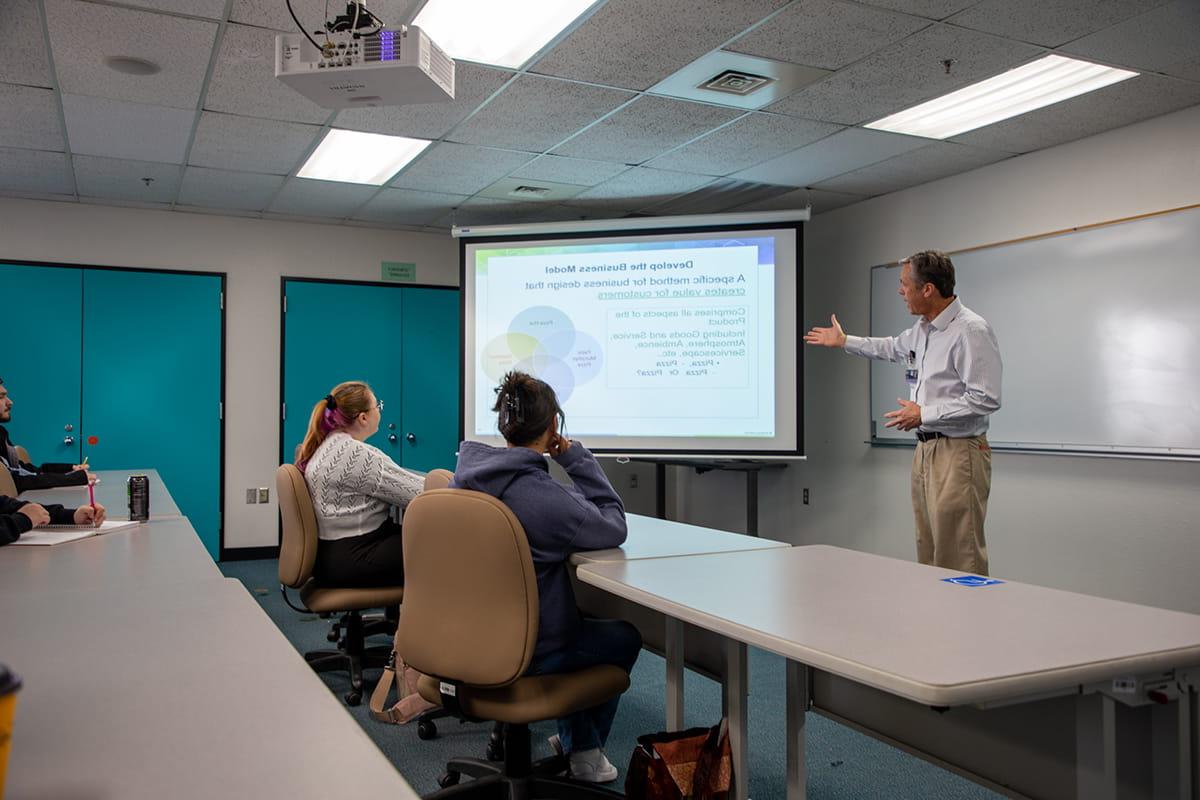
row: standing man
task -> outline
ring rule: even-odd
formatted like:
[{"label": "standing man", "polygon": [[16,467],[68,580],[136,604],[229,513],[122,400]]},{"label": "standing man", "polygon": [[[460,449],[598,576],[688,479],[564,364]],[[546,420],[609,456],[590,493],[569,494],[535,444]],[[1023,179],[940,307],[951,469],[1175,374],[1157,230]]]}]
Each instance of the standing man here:
[{"label": "standing man", "polygon": [[834,314],[829,328],[814,327],[803,339],[810,344],[844,348],[848,353],[905,364],[910,400],[898,399],[899,408],[885,414],[887,427],[905,431],[915,430],[918,441],[912,467],[912,498],[915,518],[918,562],[987,576],[988,564],[984,526],[991,479],[991,451],[986,438],[990,415],[1000,408],[1002,365],[996,338],[987,321],[963,305],[954,293],[955,275],[951,259],[941,251],[922,251],[901,262],[899,294],[905,299],[909,312],[921,318],[911,328],[894,337],[847,337]]},{"label": "standing man", "polygon": [[[62,486],[84,486],[94,477],[88,473],[83,465],[45,463],[39,467],[21,462],[6,429],[0,424],[0,468],[9,470],[18,493],[29,490],[50,488]],[[10,422],[13,402],[0,377],[0,423]]]}]

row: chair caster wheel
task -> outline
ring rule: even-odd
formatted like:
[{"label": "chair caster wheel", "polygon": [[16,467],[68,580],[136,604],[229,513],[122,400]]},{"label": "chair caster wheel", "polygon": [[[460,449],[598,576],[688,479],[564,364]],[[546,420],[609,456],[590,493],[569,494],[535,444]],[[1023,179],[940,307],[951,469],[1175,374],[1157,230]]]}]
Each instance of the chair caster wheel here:
[{"label": "chair caster wheel", "polygon": [[459,772],[454,771],[450,771],[438,777],[438,783],[440,787],[444,789],[459,784],[461,776]]},{"label": "chair caster wheel", "polygon": [[487,760],[495,762],[504,761],[505,755],[503,742],[498,740],[490,740],[487,746],[486,753]]},{"label": "chair caster wheel", "polygon": [[338,630],[331,630],[327,635],[326,640],[332,643],[337,642],[340,637]]},{"label": "chair caster wheel", "polygon": [[[418,724],[418,737],[422,740],[431,740],[437,737],[437,729],[436,725],[433,721],[425,720],[421,720]],[[456,775],[458,773],[446,773]],[[455,783],[457,783],[457,778],[455,778]]]},{"label": "chair caster wheel", "polygon": [[352,691],[344,695],[345,703],[349,706],[354,707],[360,705],[362,700],[362,693],[359,691]]}]

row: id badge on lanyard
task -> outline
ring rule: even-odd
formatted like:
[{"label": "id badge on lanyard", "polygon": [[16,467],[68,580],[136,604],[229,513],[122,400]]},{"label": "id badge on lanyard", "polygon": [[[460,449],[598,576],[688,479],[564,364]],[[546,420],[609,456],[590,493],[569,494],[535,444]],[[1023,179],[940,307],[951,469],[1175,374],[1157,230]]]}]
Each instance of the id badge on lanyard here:
[{"label": "id badge on lanyard", "polygon": [[916,352],[910,350],[905,359],[905,380],[910,390],[910,399],[915,399],[917,389],[919,374],[916,365]]}]

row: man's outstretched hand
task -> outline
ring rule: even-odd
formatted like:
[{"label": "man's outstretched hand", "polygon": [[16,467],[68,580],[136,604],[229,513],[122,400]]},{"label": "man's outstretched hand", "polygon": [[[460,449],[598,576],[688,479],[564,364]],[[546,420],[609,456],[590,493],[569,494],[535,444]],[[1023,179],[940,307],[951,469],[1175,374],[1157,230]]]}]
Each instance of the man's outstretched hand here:
[{"label": "man's outstretched hand", "polygon": [[806,343],[828,347],[844,347],[846,340],[846,336],[834,313],[831,317],[832,327],[815,327],[802,337]]}]

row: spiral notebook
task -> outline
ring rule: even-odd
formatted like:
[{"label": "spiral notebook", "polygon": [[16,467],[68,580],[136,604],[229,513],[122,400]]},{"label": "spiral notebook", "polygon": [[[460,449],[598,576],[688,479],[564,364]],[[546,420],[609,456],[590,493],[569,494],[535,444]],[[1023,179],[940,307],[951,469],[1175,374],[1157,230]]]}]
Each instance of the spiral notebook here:
[{"label": "spiral notebook", "polygon": [[49,525],[38,528],[25,533],[9,546],[19,545],[38,546],[55,545],[137,526],[138,522],[122,520],[109,520],[104,522],[100,526],[80,525]]}]

